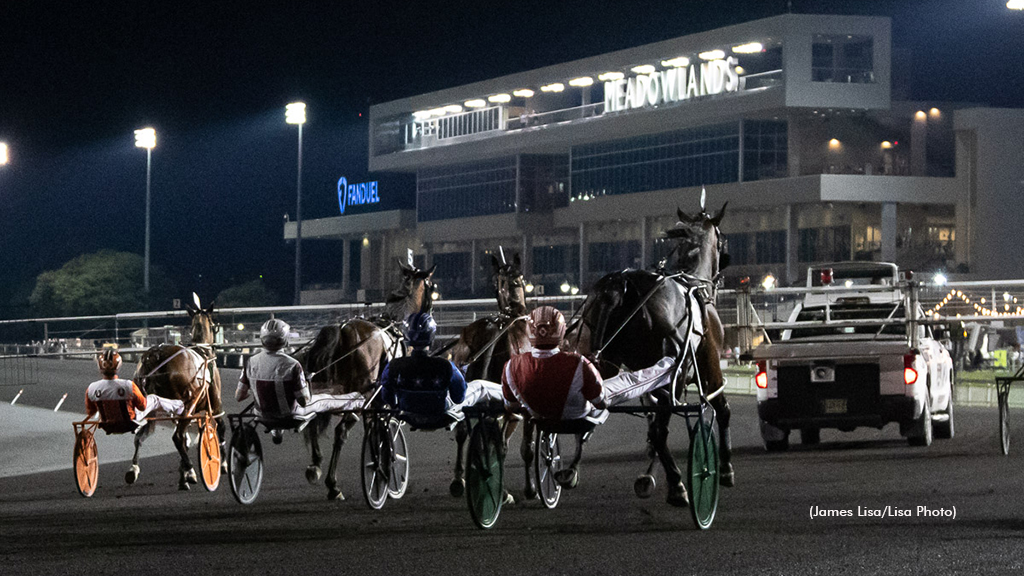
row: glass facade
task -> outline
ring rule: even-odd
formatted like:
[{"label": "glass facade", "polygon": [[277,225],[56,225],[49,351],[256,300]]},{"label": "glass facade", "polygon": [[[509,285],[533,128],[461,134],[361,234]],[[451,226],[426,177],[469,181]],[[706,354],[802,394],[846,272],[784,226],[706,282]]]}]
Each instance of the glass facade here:
[{"label": "glass facade", "polygon": [[812,50],[812,82],[875,83],[873,65],[873,39],[869,36],[816,34],[813,39]]},{"label": "glass facade", "polygon": [[805,262],[842,261],[849,260],[851,256],[851,226],[837,226],[835,227],[800,229],[799,238],[798,261]]},{"label": "glass facade", "polygon": [[527,212],[548,210],[565,206],[569,203],[568,188],[568,155],[521,155],[520,160],[520,211]]},{"label": "glass facade", "polygon": [[516,212],[516,157],[507,157],[477,163],[422,169],[417,174],[417,221],[427,221]]},{"label": "glass facade", "polygon": [[571,155],[572,200],[588,199],[599,196],[649,191],[738,181],[739,139],[739,123],[728,123],[680,131],[573,147]]},{"label": "glass facade", "polygon": [[744,181],[751,181],[788,176],[788,127],[786,121],[745,121],[743,126],[744,138]]}]

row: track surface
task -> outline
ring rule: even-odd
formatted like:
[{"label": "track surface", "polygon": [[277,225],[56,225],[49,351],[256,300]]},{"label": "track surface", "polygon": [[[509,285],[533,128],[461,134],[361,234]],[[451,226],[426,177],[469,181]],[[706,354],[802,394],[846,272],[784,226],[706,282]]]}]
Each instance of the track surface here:
[{"label": "track surface", "polygon": [[[536,500],[504,508],[496,528],[483,532],[472,526],[464,500],[448,496],[454,442],[446,432],[410,433],[411,479],[407,495],[374,512],[363,503],[357,473],[361,431],[357,428],[344,448],[339,477],[348,500],[327,502],[323,485],[309,486],[302,477],[308,457],[301,438],[290,433],[279,447],[264,437],[265,483],[254,506],[236,505],[225,482],[216,493],[176,491],[176,456],[167,454],[144,459],[138,484],[123,485],[124,462],[102,465],[97,495],[85,500],[75,492],[70,465],[72,434],[66,430],[67,470],[0,478],[0,574],[394,574],[900,574],[1019,573],[1024,563],[1024,459],[1024,445],[1015,445],[1007,458],[998,453],[995,410],[960,408],[956,414],[957,437],[925,449],[908,447],[891,425],[881,431],[823,432],[820,447],[795,446],[786,454],[766,454],[761,447],[752,397],[732,398],[737,487],[723,490],[717,518],[709,532],[693,531],[688,511],[667,506],[662,478],[654,498],[639,501],[632,493],[632,481],[644,466],[644,425],[637,419],[615,414],[588,442],[579,488],[564,494],[557,510],[548,511]],[[72,368],[52,362],[41,370],[48,375],[27,399],[84,387],[93,376],[88,362]],[[513,448],[506,467],[506,485],[520,498],[523,469]],[[857,517],[858,509],[885,509],[911,510],[909,517]],[[853,517],[809,518],[813,507],[852,511]],[[101,457],[130,437],[98,436]],[[957,511],[955,518],[918,515],[917,506]],[[150,451],[171,443],[166,429],[148,440]],[[225,391],[232,391],[238,371],[225,371]],[[675,446],[686,449],[681,425],[675,427]],[[0,422],[0,440],[12,434],[6,422]],[[0,388],[0,401],[9,401],[13,393]],[[4,443],[4,451],[19,452],[17,444]]]}]

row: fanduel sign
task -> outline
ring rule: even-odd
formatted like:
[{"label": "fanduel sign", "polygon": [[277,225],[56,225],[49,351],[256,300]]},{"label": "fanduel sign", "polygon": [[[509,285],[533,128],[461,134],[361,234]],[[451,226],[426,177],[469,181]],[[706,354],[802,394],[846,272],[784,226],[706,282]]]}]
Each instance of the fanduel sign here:
[{"label": "fanduel sign", "polygon": [[378,181],[367,182],[352,184],[348,184],[346,177],[341,177],[338,182],[338,198],[341,215],[346,213],[346,207],[372,204],[376,204],[380,202],[378,194]]},{"label": "fanduel sign", "polygon": [[617,112],[679,101],[727,92],[738,92],[740,87],[739,76],[736,70],[738,60],[732,56],[723,60],[717,60],[659,71],[648,75],[643,75],[606,82],[604,87],[605,101],[604,113]]}]

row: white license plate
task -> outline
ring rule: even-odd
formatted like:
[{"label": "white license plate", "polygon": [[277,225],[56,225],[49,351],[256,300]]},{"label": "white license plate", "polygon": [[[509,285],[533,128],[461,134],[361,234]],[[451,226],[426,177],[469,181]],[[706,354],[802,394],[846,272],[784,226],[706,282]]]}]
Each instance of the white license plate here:
[{"label": "white license plate", "polygon": [[825,399],[823,402],[824,414],[843,414],[847,412],[847,399]]}]

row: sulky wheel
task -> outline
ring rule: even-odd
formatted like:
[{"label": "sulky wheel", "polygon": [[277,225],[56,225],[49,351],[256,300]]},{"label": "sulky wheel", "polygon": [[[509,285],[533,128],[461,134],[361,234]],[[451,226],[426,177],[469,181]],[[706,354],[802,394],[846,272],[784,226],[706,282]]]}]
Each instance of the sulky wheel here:
[{"label": "sulky wheel", "polygon": [[261,444],[254,426],[242,424],[233,431],[230,444],[228,458],[228,473],[232,495],[240,504],[247,505],[255,501],[261,487],[263,476],[263,457]]},{"label": "sulky wheel", "polygon": [[1010,432],[1008,420],[1008,394],[1000,394],[998,395],[999,411],[1000,443],[1001,451],[1003,455],[1008,455],[1010,446]]},{"label": "sulky wheel", "polygon": [[393,447],[391,443],[387,421],[380,417],[373,417],[369,421],[365,429],[362,447],[362,487],[365,500],[371,509],[378,510],[382,508],[388,498],[391,470],[391,455]]},{"label": "sulky wheel", "polygon": [[83,497],[91,497],[95,492],[98,482],[98,448],[92,431],[83,429],[77,435],[73,455],[76,484],[79,492]]},{"label": "sulky wheel", "polygon": [[200,433],[198,445],[198,458],[200,465],[200,480],[206,490],[212,492],[218,488],[221,474],[221,454],[216,422],[211,418],[206,418],[200,428]]},{"label": "sulky wheel", "polygon": [[466,494],[471,516],[474,522],[479,528],[486,529],[494,525],[500,513],[504,498],[503,487],[503,457],[501,447],[501,435],[495,420],[491,418],[485,418],[474,427],[470,439],[467,459],[466,478]]},{"label": "sulky wheel", "polygon": [[538,429],[534,465],[535,478],[539,495],[547,509],[554,509],[558,503],[562,488],[555,478],[556,473],[564,468],[564,462],[561,457],[559,439],[557,434],[542,431]]},{"label": "sulky wheel", "polygon": [[409,471],[408,450],[405,433],[399,420],[391,418],[389,422],[389,431],[391,440],[392,452],[391,472],[388,487],[389,496],[395,499],[399,499],[405,494],[408,484]]},{"label": "sulky wheel", "polygon": [[691,497],[691,515],[697,528],[703,530],[710,527],[716,514],[719,495],[719,473],[718,446],[713,429],[705,414],[714,412],[710,409],[698,417],[691,431],[688,465],[688,486]]}]

